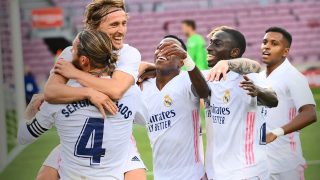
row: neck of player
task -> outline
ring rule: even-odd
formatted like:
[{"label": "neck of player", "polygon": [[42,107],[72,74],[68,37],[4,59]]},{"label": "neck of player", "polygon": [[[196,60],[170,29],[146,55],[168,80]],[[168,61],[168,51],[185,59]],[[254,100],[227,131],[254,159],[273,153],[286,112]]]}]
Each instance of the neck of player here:
[{"label": "neck of player", "polygon": [[273,64],[267,65],[266,74],[268,76],[278,67],[285,61],[286,57],[284,57],[278,61],[277,62]]},{"label": "neck of player", "polygon": [[160,90],[171,80],[178,75],[179,75],[180,71],[181,70],[178,69],[170,71],[162,70],[164,71],[158,70],[156,72],[156,85],[159,90]]}]

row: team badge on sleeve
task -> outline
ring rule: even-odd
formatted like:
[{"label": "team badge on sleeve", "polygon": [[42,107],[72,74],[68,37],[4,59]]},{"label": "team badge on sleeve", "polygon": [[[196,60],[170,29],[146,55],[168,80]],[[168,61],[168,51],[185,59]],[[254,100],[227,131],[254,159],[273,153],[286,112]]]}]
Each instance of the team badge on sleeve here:
[{"label": "team badge on sleeve", "polygon": [[227,89],[224,94],[223,99],[223,101],[226,105],[230,100],[230,91],[231,90]]},{"label": "team badge on sleeve", "polygon": [[164,100],[164,104],[166,107],[170,107],[172,104],[173,103],[171,97],[169,95],[165,95]]}]

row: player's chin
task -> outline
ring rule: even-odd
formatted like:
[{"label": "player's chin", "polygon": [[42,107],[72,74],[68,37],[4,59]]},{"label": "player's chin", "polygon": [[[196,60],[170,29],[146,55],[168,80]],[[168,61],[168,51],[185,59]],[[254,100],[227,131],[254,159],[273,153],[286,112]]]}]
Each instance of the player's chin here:
[{"label": "player's chin", "polygon": [[270,62],[270,58],[268,57],[264,57],[263,55],[262,60],[262,62],[265,64],[269,64]]},{"label": "player's chin", "polygon": [[219,62],[216,60],[208,60],[208,65],[209,67],[213,67]]}]

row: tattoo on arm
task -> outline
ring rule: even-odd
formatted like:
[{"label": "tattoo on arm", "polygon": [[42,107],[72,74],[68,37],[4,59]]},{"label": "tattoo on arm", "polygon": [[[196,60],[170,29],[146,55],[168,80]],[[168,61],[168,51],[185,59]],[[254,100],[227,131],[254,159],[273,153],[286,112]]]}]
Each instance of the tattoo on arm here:
[{"label": "tattoo on arm", "polygon": [[228,62],[229,68],[230,70],[240,74],[256,73],[259,72],[261,67],[260,66],[257,62],[244,58],[238,58],[240,59],[229,60]]}]

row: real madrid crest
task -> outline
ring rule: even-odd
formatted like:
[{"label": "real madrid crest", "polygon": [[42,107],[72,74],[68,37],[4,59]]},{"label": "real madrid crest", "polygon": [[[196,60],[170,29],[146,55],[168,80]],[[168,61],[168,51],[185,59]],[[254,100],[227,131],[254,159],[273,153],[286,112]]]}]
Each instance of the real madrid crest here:
[{"label": "real madrid crest", "polygon": [[228,89],[224,92],[223,101],[225,104],[229,102],[230,100],[230,90]]},{"label": "real madrid crest", "polygon": [[169,95],[165,95],[164,100],[164,104],[166,107],[170,107],[172,104],[173,103],[171,97]]}]

